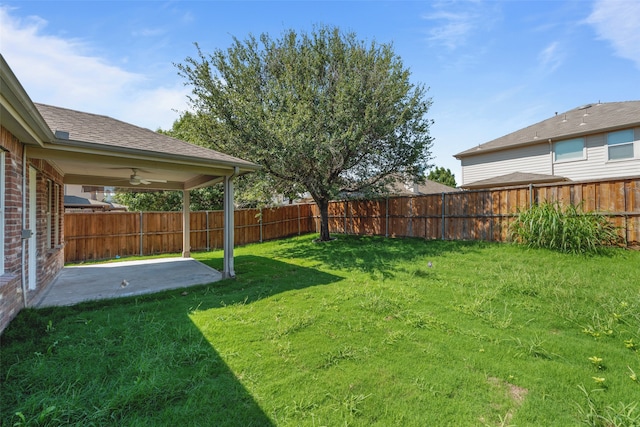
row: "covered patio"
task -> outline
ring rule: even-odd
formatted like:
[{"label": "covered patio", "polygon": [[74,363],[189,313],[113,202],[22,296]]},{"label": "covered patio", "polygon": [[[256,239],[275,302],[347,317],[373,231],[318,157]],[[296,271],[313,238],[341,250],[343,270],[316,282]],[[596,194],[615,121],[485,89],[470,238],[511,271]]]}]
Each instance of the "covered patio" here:
[{"label": "covered patio", "polygon": [[[182,257],[190,258],[190,227],[189,220],[190,190],[222,183],[224,187],[224,258],[222,278],[235,277],[233,257],[234,235],[234,207],[233,203],[234,189],[233,181],[235,177],[259,169],[256,164],[123,122],[109,117],[41,104],[34,104],[39,114],[54,134],[51,141],[44,141],[38,146],[27,147],[27,157],[34,159],[43,159],[54,165],[63,175],[63,183],[123,188],[139,190],[178,190],[183,192],[183,209],[182,213],[183,243]],[[155,274],[156,278],[163,276]]]}]

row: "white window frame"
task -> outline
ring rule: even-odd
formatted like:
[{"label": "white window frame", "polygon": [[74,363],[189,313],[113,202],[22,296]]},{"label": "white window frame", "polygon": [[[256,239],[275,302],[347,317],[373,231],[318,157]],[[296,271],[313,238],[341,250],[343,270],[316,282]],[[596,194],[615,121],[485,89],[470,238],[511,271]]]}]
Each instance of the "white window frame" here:
[{"label": "white window frame", "polygon": [[[607,135],[607,157],[608,161],[623,161],[633,159],[635,158],[635,140],[634,129],[627,129],[623,130],[610,132]],[[626,148],[631,147],[631,156],[612,158],[611,155],[611,149],[622,148],[622,147]],[[622,135],[623,134],[630,134],[630,140],[626,140],[621,142],[610,142],[614,139],[616,139]]]},{"label": "white window frame", "polygon": [[[560,141],[556,141],[553,148],[554,162],[557,163],[569,162],[574,161],[585,160],[586,158],[585,137],[580,137]],[[581,151],[576,150],[571,152],[561,154],[560,158],[558,158],[558,147],[562,145],[574,144],[579,142],[583,146]]]},{"label": "white window frame", "polygon": [[6,236],[5,227],[5,201],[6,197],[5,184],[5,151],[0,149],[0,220],[1,224],[0,231],[0,275],[4,275],[5,251],[5,240]]}]

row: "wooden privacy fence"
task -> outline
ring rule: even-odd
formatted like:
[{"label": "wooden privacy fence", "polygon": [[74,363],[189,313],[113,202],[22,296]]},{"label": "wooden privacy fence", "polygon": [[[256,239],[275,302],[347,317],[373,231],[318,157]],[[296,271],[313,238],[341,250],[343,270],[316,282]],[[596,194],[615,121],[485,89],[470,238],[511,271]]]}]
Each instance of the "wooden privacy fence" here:
[{"label": "wooden privacy fence", "polygon": [[[547,185],[531,185],[498,189],[466,191],[417,196],[395,197],[377,200],[356,200],[332,202],[329,207],[329,230],[334,233],[381,235],[392,237],[420,237],[428,239],[508,241],[508,226],[513,222],[518,210],[526,209],[535,203],[554,202],[577,205],[581,203],[584,211],[596,211],[608,216],[628,245],[637,245],[640,240],[640,177],[635,178],[593,182],[568,183]],[[320,223],[319,209],[314,205],[312,209],[318,231]]]},{"label": "wooden privacy fence", "polygon": [[[329,206],[329,228],[332,233],[379,235],[391,237],[420,237],[428,239],[508,241],[508,229],[518,211],[545,201],[576,205],[582,203],[584,211],[596,211],[608,216],[628,245],[637,245],[640,241],[640,177],[607,181],[536,185],[498,189],[456,192],[406,197],[393,197],[377,200],[356,200],[332,202]],[[117,256],[142,255],[177,252],[182,251],[182,212],[99,212],[95,213],[65,213],[65,262],[113,258]],[[284,206],[271,209],[247,209],[235,211],[235,244],[239,245],[318,231],[320,227],[319,210],[314,204]],[[191,250],[196,251],[222,248],[223,243],[223,212],[219,211],[191,212],[190,223]]]},{"label": "wooden privacy fence", "polygon": [[[128,256],[178,252],[182,252],[182,212],[96,212],[94,213],[66,213],[64,229],[65,241],[65,262],[75,262]],[[235,229],[235,244],[239,245],[312,232],[314,228],[311,205],[292,205],[271,209],[248,209],[236,210],[234,215]],[[222,248],[223,242],[223,211],[218,211],[191,212],[190,221],[190,239],[192,251],[208,250]]]}]

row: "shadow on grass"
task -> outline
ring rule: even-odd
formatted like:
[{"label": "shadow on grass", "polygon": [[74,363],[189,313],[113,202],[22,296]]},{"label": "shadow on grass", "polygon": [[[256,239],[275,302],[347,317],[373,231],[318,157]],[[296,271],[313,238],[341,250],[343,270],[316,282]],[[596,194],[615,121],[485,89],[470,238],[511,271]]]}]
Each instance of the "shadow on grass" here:
[{"label": "shadow on grass", "polygon": [[3,403],[1,425],[13,425],[21,419],[17,413],[39,425],[166,425],[273,426],[273,422],[225,362],[214,346],[192,321],[189,314],[197,310],[220,307],[237,303],[250,303],[278,293],[337,282],[343,278],[316,270],[256,256],[237,256],[238,278],[205,285],[113,300],[85,302],[74,306],[23,310],[2,334],[0,377],[2,381],[0,396]]},{"label": "shadow on grass", "polygon": [[339,235],[333,235],[334,240],[327,242],[300,242],[293,239],[283,241],[281,248],[275,255],[284,258],[297,258],[317,261],[335,269],[360,271],[370,273],[380,273],[385,277],[393,277],[395,267],[399,261],[423,260],[429,257],[435,257],[453,252],[470,253],[488,244],[484,242],[428,240],[417,238],[388,238],[377,236]]}]

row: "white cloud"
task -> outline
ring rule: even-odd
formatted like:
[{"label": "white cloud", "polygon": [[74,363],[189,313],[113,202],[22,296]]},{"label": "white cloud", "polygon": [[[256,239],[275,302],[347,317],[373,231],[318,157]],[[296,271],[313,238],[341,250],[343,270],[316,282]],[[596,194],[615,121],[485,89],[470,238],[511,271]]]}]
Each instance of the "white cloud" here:
[{"label": "white cloud", "polygon": [[640,69],[640,3],[636,0],[596,0],[592,14],[587,18],[586,22],[594,26],[599,38],[609,41],[612,45],[617,55],[623,58],[629,59],[635,63],[636,67]]},{"label": "white cloud", "polygon": [[473,18],[469,14],[463,13],[456,14],[449,12],[439,11],[439,12],[426,16],[426,19],[440,21],[440,25],[436,26],[429,31],[429,40],[438,44],[442,44],[450,49],[454,49],[465,42],[468,35],[474,28]]},{"label": "white cloud", "polygon": [[542,70],[547,73],[550,73],[554,71],[563,63],[564,55],[561,50],[558,42],[552,42],[545,48],[539,53],[538,58]]},{"label": "white cloud", "polygon": [[12,14],[13,10],[0,5],[0,38],[2,42],[2,54],[33,101],[99,114],[107,115],[136,125],[153,129],[160,127],[168,130],[178,115],[173,109],[185,110],[187,89],[174,83],[153,82],[149,76],[128,71],[120,67],[110,64],[105,60],[91,53],[91,44],[85,41],[47,34],[47,21],[37,16],[21,19]]},{"label": "white cloud", "polygon": [[428,30],[428,40],[434,44],[441,45],[453,50],[466,44],[469,38],[475,33],[490,27],[495,20],[497,15],[494,10],[487,9],[483,3],[479,1],[469,2],[454,2],[437,2],[433,4],[434,12],[423,16],[424,19],[434,22],[434,26]]}]

